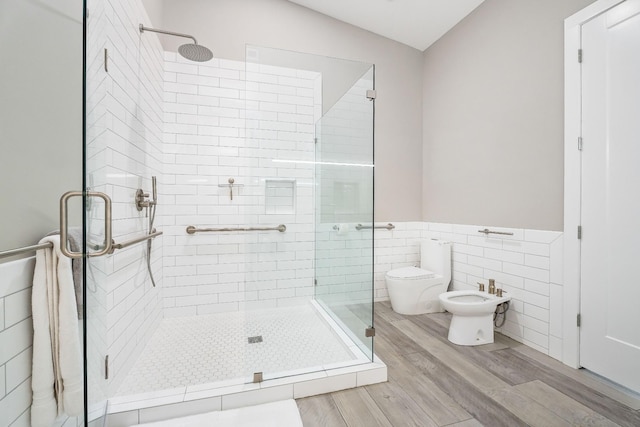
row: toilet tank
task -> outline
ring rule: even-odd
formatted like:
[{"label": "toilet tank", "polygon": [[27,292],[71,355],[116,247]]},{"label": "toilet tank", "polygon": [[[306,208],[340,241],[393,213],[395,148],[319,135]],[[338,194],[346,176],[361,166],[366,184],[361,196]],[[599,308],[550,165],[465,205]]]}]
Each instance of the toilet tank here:
[{"label": "toilet tank", "polygon": [[434,239],[430,239],[421,241],[421,268],[442,275],[445,279],[446,283],[449,283],[451,279],[451,243],[447,241]]}]

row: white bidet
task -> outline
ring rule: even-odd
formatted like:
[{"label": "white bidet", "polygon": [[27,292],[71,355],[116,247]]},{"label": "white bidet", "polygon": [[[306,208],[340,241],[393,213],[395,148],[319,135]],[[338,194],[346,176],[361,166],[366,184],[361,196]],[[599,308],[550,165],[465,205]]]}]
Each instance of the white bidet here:
[{"label": "white bidet", "polygon": [[511,296],[498,296],[481,291],[473,291],[453,291],[440,294],[439,299],[444,309],[452,313],[452,317],[448,335],[449,341],[456,344],[470,346],[492,343],[494,342],[494,330],[493,315],[498,305],[510,300]]}]

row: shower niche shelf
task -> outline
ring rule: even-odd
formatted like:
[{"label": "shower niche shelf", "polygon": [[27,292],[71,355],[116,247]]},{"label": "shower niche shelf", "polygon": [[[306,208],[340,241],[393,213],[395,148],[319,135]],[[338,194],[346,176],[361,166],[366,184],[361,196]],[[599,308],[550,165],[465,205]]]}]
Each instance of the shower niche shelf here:
[{"label": "shower niche shelf", "polygon": [[265,214],[295,214],[296,200],[296,179],[267,179],[265,182]]}]

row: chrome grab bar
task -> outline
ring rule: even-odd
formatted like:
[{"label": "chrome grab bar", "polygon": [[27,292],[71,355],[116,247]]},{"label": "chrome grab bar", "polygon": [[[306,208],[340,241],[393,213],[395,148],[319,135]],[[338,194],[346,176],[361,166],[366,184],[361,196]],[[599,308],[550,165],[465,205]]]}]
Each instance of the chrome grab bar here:
[{"label": "chrome grab bar", "polygon": [[[381,226],[375,226],[369,225],[357,224],[355,227],[356,230],[369,229],[384,229],[391,230],[395,229],[395,225],[391,224],[393,223],[388,223],[388,224]],[[332,227],[334,231],[339,229],[339,225],[335,225]]]},{"label": "chrome grab bar", "polygon": [[387,224],[382,226],[368,225],[357,224],[355,228],[357,229],[355,230],[370,229],[384,229],[391,230],[395,229],[395,225],[391,224],[393,223],[389,223]]},{"label": "chrome grab bar", "polygon": [[[383,228],[387,230],[392,230],[397,227],[389,222],[387,225],[365,225],[359,224],[355,226],[356,231],[357,230],[369,230],[374,229]],[[340,229],[340,227],[334,224],[333,229],[336,230]]]},{"label": "chrome grab bar", "polygon": [[51,242],[47,242],[47,243],[32,245],[14,249],[4,251],[0,251],[0,258],[10,257],[16,255],[33,251],[36,251],[42,249],[49,249],[53,247],[53,245]]},{"label": "chrome grab bar", "polygon": [[483,233],[486,235],[490,234],[507,235],[513,236],[514,233],[510,232],[504,232],[492,231],[486,228],[482,230],[478,230],[479,233]]},{"label": "chrome grab bar", "polygon": [[87,197],[98,197],[104,199],[105,211],[105,248],[97,252],[87,252],[86,257],[98,257],[112,252],[112,207],[110,197],[104,193],[100,192],[94,192],[70,191],[63,194],[60,200],[60,248],[62,253],[69,258],[82,258],[84,254],[81,252],[75,252],[71,251],[67,248],[68,226],[67,204],[69,199],[73,197],[83,196],[85,193]]},{"label": "chrome grab bar", "polygon": [[274,231],[285,232],[287,228],[283,223],[275,227],[250,227],[228,228],[196,228],[195,226],[191,225],[186,228],[186,232],[189,234],[194,234],[197,232],[220,232],[243,231]]},{"label": "chrome grab bar", "polygon": [[155,228],[150,234],[146,235],[120,243],[113,241],[111,246],[112,248],[109,253],[112,254],[116,250],[122,249],[147,240],[153,239],[163,234],[163,231],[155,231]]}]

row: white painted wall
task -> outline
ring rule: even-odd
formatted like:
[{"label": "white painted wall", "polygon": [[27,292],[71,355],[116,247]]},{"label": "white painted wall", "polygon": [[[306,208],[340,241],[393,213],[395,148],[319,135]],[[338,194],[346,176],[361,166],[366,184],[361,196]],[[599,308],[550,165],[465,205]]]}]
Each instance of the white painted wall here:
[{"label": "white painted wall", "polygon": [[[246,44],[274,47],[372,63],[376,65],[376,86],[378,93],[376,104],[376,219],[417,220],[421,218],[422,156],[422,96],[419,89],[422,84],[422,57],[419,51],[283,0],[164,0],[164,25],[167,29],[189,33],[197,38],[198,42],[211,48],[217,58],[244,60]],[[173,51],[184,41],[176,38],[166,39],[165,49]]]},{"label": "white painted wall", "polygon": [[[55,0],[48,2],[27,2],[20,0],[2,0],[0,6],[0,197],[2,213],[0,250],[35,244],[47,233],[59,227],[58,200],[65,191],[82,189],[82,3],[70,0]],[[34,261],[31,253],[24,259],[13,261],[6,259],[0,260],[0,426],[30,427],[32,341],[31,294]],[[62,417],[56,425],[77,426],[81,420]],[[81,217],[71,203],[72,221]]]},{"label": "white painted wall", "polygon": [[[0,224],[1,250],[33,244],[50,231],[59,228],[58,199],[67,190],[80,190],[82,185],[82,2],[70,0],[56,0],[45,2],[14,0],[3,0],[0,4],[0,53],[1,60],[0,75],[0,199],[2,206],[2,220]],[[71,212],[77,218],[81,218],[73,208]]]},{"label": "white painted wall", "polygon": [[[149,19],[149,22],[140,22],[145,26],[159,29],[163,29],[163,14],[164,16],[163,2],[158,0],[142,0],[142,3]],[[162,37],[161,34],[157,36]]]},{"label": "white painted wall", "polygon": [[589,4],[593,0],[535,1],[487,0],[424,53],[423,122],[424,135],[423,194],[423,218],[428,221],[465,224],[483,223],[503,226],[547,230],[563,230],[563,19]]}]

